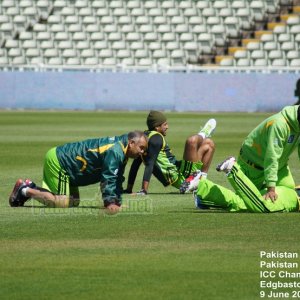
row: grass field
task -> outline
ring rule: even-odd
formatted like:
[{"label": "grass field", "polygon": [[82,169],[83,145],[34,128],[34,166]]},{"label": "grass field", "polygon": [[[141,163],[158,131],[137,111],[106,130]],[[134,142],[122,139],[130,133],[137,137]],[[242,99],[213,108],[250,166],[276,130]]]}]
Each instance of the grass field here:
[{"label": "grass field", "polygon": [[[104,215],[97,185],[81,189],[82,202],[80,207],[69,209],[45,209],[36,202],[30,201],[25,208],[9,208],[8,196],[17,178],[30,178],[41,184],[43,159],[45,153],[49,148],[66,142],[101,136],[122,134],[133,129],[145,129],[146,112],[24,112],[2,111],[0,115],[1,188],[0,209],[0,299],[259,299],[260,285],[260,250],[297,252],[300,256],[299,214],[234,214],[215,211],[201,211],[194,209],[192,195],[179,195],[175,189],[162,187],[154,178],[151,182],[150,194],[145,198],[123,197],[129,208],[114,216]],[[247,133],[269,114],[247,113],[224,114],[218,113],[212,115],[219,121],[214,137],[217,148],[209,175],[215,182],[229,186],[223,176],[215,171],[215,165],[229,155],[237,155],[240,146]],[[177,157],[181,159],[185,137],[196,132],[212,114],[198,114],[167,113],[170,128],[167,139]],[[299,162],[296,153],[291,157],[290,165],[297,183],[300,183]],[[135,190],[140,188],[142,172],[139,172]]]}]

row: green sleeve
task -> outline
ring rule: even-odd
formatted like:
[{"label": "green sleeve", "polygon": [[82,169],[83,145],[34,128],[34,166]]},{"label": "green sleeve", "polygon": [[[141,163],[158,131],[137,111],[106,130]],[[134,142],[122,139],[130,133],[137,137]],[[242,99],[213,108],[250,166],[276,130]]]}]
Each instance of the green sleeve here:
[{"label": "green sleeve", "polygon": [[273,122],[275,123],[271,125],[267,128],[266,139],[266,147],[264,161],[264,168],[265,180],[268,188],[269,187],[275,186],[278,179],[278,171],[279,159],[281,158],[288,134],[288,129],[287,125],[277,122]]},{"label": "green sleeve", "polygon": [[112,203],[119,205],[121,204],[122,183],[124,180],[123,174],[124,170],[124,155],[117,152],[112,148],[105,153],[105,157],[103,163],[100,182],[101,189],[103,201],[105,206],[106,206]]}]

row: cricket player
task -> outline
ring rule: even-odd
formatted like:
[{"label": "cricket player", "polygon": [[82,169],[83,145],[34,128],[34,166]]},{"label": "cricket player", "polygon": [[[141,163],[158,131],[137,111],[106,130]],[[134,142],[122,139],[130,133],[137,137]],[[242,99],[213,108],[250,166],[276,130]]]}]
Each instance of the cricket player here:
[{"label": "cricket player", "polygon": [[16,183],[12,192],[9,198],[9,204],[14,207],[21,206],[31,197],[50,207],[70,207],[79,205],[79,187],[89,185],[99,182],[100,184],[104,206],[112,211],[117,211],[121,204],[122,183],[124,179],[123,174],[128,158],[136,158],[144,153],[147,147],[147,143],[148,139],[144,133],[139,131],[135,131],[119,136],[90,139],[78,142],[70,143],[50,149],[47,153],[44,162],[43,182],[42,187],[38,187],[30,180],[25,180],[19,179]]},{"label": "cricket player", "polygon": [[230,157],[217,166],[217,171],[221,171],[225,172],[229,182],[233,188],[235,192],[232,191],[222,186],[218,185],[207,179],[199,177],[192,180],[190,184],[189,191],[195,190],[195,206],[202,209],[215,208],[223,209],[232,212],[250,212],[259,213],[282,212],[288,212],[299,211],[299,207],[300,187],[296,188],[287,186],[276,186],[277,197],[276,201],[273,201],[269,198],[265,198],[268,189],[266,188],[259,190],[247,176],[243,172],[236,161],[234,157]]},{"label": "cricket player", "polygon": [[132,193],[133,186],[135,181],[138,170],[143,161],[145,166],[142,184],[142,188],[139,194],[148,194],[149,185],[152,174],[165,186],[171,185],[178,189],[183,193],[186,191],[181,186],[190,175],[201,170],[201,176],[206,176],[215,150],[214,144],[212,140],[208,138],[216,128],[216,120],[210,119],[199,133],[190,137],[186,140],[184,152],[183,156],[183,160],[177,160],[165,139],[169,127],[166,116],[162,112],[156,111],[150,111],[147,118],[147,124],[148,130],[145,132],[148,137],[148,149],[146,155],[135,159],[130,170],[127,188],[126,192]]},{"label": "cricket player", "polygon": [[258,125],[246,138],[241,148],[237,162],[243,172],[253,183],[259,190],[267,188],[267,192],[264,197],[273,201],[277,199],[278,195],[276,189],[280,186],[284,186],[294,190],[295,183],[288,165],[288,161],[290,156],[297,147],[298,149],[298,155],[300,159],[300,148],[299,144],[300,140],[300,109],[299,105],[285,107],[278,113],[271,116]]}]

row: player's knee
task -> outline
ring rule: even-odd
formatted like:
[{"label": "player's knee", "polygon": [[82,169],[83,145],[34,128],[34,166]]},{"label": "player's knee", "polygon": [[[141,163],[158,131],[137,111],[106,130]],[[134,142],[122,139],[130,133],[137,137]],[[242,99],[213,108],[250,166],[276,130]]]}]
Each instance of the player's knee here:
[{"label": "player's knee", "polygon": [[212,139],[206,138],[203,142],[203,146],[207,148],[207,150],[214,151],[215,149],[215,144]]},{"label": "player's knee", "polygon": [[199,144],[200,140],[199,141],[200,137],[196,135],[194,135],[189,137],[188,137],[186,141],[186,144],[190,146],[195,146]]}]

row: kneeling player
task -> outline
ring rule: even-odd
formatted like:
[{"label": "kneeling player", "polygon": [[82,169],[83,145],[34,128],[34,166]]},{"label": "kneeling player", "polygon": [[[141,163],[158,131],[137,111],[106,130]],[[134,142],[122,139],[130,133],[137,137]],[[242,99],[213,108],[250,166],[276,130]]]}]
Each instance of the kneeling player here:
[{"label": "kneeling player", "polygon": [[44,163],[43,182],[42,187],[37,187],[32,181],[19,179],[16,183],[12,192],[9,198],[9,204],[13,207],[23,206],[28,199],[33,198],[46,205],[52,207],[70,207],[79,205],[79,186],[84,186],[100,182],[101,191],[104,204],[110,211],[117,211],[121,205],[122,183],[124,179],[123,174],[128,158],[136,158],[144,153],[147,147],[147,138],[143,132],[137,131],[132,132],[119,136],[91,139],[79,142],[70,143],[50,149],[46,155]]}]

